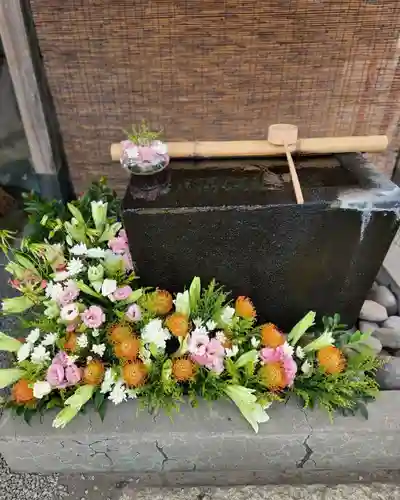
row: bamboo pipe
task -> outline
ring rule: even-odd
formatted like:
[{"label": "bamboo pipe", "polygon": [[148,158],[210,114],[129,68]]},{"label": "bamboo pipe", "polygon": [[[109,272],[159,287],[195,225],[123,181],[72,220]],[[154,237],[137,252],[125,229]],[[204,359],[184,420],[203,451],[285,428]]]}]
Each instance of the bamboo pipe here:
[{"label": "bamboo pipe", "polygon": [[[237,141],[173,142],[168,143],[168,153],[171,158],[200,158],[223,157],[269,156],[274,156],[285,155],[285,147],[273,145],[266,140],[258,140],[254,141]],[[371,136],[357,136],[314,138],[299,139],[296,144],[289,146],[289,152],[299,152],[303,154],[320,154],[356,152],[376,153],[384,151],[388,145],[388,138],[384,135],[375,135]],[[112,161],[119,161],[121,156],[122,148],[120,143],[115,143],[111,145],[111,157]]]}]

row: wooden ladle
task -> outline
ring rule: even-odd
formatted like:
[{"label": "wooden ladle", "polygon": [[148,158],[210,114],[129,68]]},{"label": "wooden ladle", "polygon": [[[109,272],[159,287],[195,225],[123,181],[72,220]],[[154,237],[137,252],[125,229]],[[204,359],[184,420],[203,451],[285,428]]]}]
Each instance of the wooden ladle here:
[{"label": "wooden ladle", "polygon": [[298,204],[304,204],[304,199],[296,169],[288,146],[296,146],[298,135],[298,127],[290,124],[274,124],[269,127],[268,134],[268,141],[274,145],[284,146],[287,160],[288,161],[291,178],[296,198]]}]

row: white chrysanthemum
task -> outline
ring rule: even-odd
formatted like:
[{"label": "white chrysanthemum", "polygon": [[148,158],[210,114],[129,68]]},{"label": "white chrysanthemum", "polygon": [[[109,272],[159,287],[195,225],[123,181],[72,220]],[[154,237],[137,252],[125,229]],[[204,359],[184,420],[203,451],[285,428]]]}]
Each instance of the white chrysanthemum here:
[{"label": "white chrysanthemum", "polygon": [[239,351],[239,349],[237,345],[233,345],[232,348],[226,348],[225,351],[227,357],[233,357],[237,355]]},{"label": "white chrysanthemum", "polygon": [[92,351],[93,353],[98,355],[101,357],[103,356],[106,348],[105,344],[96,344],[92,346]]},{"label": "white chrysanthemum", "polygon": [[282,349],[285,355],[290,357],[293,356],[294,350],[294,348],[287,342],[285,342],[282,347]]},{"label": "white chrysanthemum", "polygon": [[57,301],[63,291],[63,286],[59,283],[57,283],[49,282],[46,287],[45,293],[46,297],[51,299],[55,301]]},{"label": "white chrysanthemum", "polygon": [[223,310],[221,314],[221,322],[227,325],[229,325],[232,323],[232,319],[234,315],[235,311],[235,309],[229,306],[226,306]]},{"label": "white chrysanthemum", "polygon": [[42,342],[42,345],[47,346],[55,345],[54,344],[59,336],[55,333],[47,333]]},{"label": "white chrysanthemum", "polygon": [[17,353],[17,358],[18,362],[20,362],[26,360],[29,356],[32,349],[33,345],[29,343],[25,343],[23,344],[22,344]]},{"label": "white chrysanthemum", "polygon": [[40,331],[39,328],[34,328],[36,329],[31,330],[29,334],[26,339],[26,342],[29,343],[33,344],[38,340],[40,335]]},{"label": "white chrysanthemum", "polygon": [[251,341],[251,344],[253,348],[257,348],[259,346],[260,342],[257,338],[253,337],[252,336],[250,343]]},{"label": "white chrysanthemum", "polygon": [[105,373],[103,381],[101,387],[100,392],[103,394],[110,392],[113,387],[115,383],[115,378],[116,378],[114,370],[110,368],[108,368]]},{"label": "white chrysanthemum", "polygon": [[296,355],[299,359],[303,359],[305,357],[305,353],[302,347],[300,346],[299,345],[296,349]]},{"label": "white chrysanthemum", "polygon": [[72,364],[76,362],[78,360],[79,356],[77,355],[67,355],[68,363],[68,364]]},{"label": "white chrysanthemum", "polygon": [[81,256],[86,255],[87,251],[87,249],[86,244],[82,243],[80,243],[75,245],[70,249],[70,253],[77,256]]},{"label": "white chrysanthemum", "polygon": [[93,359],[93,357],[91,356],[87,356],[86,360],[87,362],[91,362]]},{"label": "white chrysanthemum", "polygon": [[77,339],[77,345],[81,348],[86,348],[88,345],[88,340],[87,335],[83,333],[84,334],[79,335]]},{"label": "white chrysanthemum", "polygon": [[215,337],[221,344],[223,344],[225,343],[227,339],[223,331],[217,331]]},{"label": "white chrysanthemum", "polygon": [[305,374],[307,375],[311,372],[312,368],[312,364],[307,360],[302,364],[301,369],[301,371]]},{"label": "white chrysanthemum", "polygon": [[128,397],[128,398],[132,399],[136,399],[137,397],[137,389],[128,389],[127,388],[126,393]]},{"label": "white chrysanthemum", "polygon": [[91,333],[93,337],[98,337],[100,333],[101,332],[97,329],[93,329]]},{"label": "white chrysanthemum", "polygon": [[101,289],[101,291],[102,295],[106,297],[115,292],[117,288],[117,284],[116,280],[110,279],[105,279],[103,282]]},{"label": "white chrysanthemum", "polygon": [[210,321],[207,321],[206,326],[209,331],[211,331],[215,329],[217,325],[218,324],[214,321],[212,320],[208,320]]},{"label": "white chrysanthemum", "polygon": [[75,276],[82,272],[85,268],[83,263],[80,259],[72,258],[67,265],[67,269],[69,274],[69,276]]},{"label": "white chrysanthemum", "polygon": [[151,352],[142,345],[140,348],[139,353],[139,357],[148,368],[152,363],[151,358]]},{"label": "white chrysanthemum", "polygon": [[203,320],[200,318],[195,318],[193,321],[194,325],[198,328],[200,328],[203,324]]},{"label": "white chrysanthemum", "polygon": [[41,399],[45,396],[49,394],[51,392],[52,388],[49,382],[45,381],[38,381],[34,383],[33,388],[33,394],[36,399]]},{"label": "white chrysanthemum", "polygon": [[33,349],[31,356],[31,359],[32,363],[37,364],[41,364],[50,361],[50,353],[48,352],[44,346],[40,345]]},{"label": "white chrysanthemum", "polygon": [[166,346],[166,342],[171,336],[168,329],[162,327],[162,321],[159,319],[153,319],[143,328],[141,336],[144,343],[150,344],[154,344],[159,349],[165,350]]},{"label": "white chrysanthemum", "polygon": [[92,258],[103,258],[105,255],[105,250],[102,249],[98,247],[94,247],[96,248],[91,248],[87,250],[87,257]]},{"label": "white chrysanthemum", "polygon": [[118,380],[113,388],[110,393],[108,399],[112,401],[115,405],[117,405],[121,403],[127,399],[126,388],[122,380]]}]

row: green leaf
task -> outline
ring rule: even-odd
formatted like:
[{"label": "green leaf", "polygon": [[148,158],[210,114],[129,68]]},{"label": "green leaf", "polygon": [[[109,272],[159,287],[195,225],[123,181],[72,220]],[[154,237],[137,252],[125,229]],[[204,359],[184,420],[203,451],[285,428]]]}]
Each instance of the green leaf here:
[{"label": "green leaf", "polygon": [[4,299],[2,303],[2,310],[3,314],[15,314],[22,313],[30,308],[35,304],[32,300],[25,296],[19,296],[12,298]]},{"label": "green leaf", "polygon": [[29,259],[18,253],[16,253],[15,256],[15,258],[20,265],[26,269],[29,269],[36,272],[37,271],[35,266],[34,265]]},{"label": "green leaf", "polygon": [[26,408],[23,414],[23,417],[25,421],[28,425],[30,425],[32,417],[36,414],[35,410],[27,408],[27,410]]},{"label": "green leaf", "polygon": [[129,296],[127,300],[128,303],[132,303],[137,302],[143,294],[143,289],[141,288],[138,289],[133,291]]},{"label": "green leaf", "polygon": [[22,344],[21,342],[0,332],[0,351],[14,352],[18,351]]},{"label": "green leaf", "polygon": [[21,416],[25,411],[25,407],[23,406],[20,406],[16,407],[16,408],[15,412],[17,416]]},{"label": "green leaf", "polygon": [[0,389],[2,389],[11,385],[16,382],[23,377],[23,376],[25,372],[22,370],[18,368],[9,368],[7,369],[0,369]]},{"label": "green leaf", "polygon": [[85,221],[79,209],[72,204],[68,202],[67,206],[72,215],[77,219],[80,224],[85,225]]},{"label": "green leaf", "polygon": [[104,421],[105,415],[107,408],[108,404],[108,400],[106,399],[105,398],[103,402],[97,410],[99,415],[102,422]]},{"label": "green leaf", "polygon": [[97,292],[84,283],[82,280],[78,280],[76,283],[78,287],[82,292],[94,297],[102,299],[104,298],[101,294]]},{"label": "green leaf", "polygon": [[98,390],[95,394],[94,399],[94,404],[97,411],[99,411],[100,407],[103,405],[105,398],[105,394],[104,394],[99,391]]},{"label": "green leaf", "polygon": [[315,324],[315,320],[316,314],[314,311],[309,311],[292,329],[288,336],[288,342],[294,346],[306,332],[309,328]]}]

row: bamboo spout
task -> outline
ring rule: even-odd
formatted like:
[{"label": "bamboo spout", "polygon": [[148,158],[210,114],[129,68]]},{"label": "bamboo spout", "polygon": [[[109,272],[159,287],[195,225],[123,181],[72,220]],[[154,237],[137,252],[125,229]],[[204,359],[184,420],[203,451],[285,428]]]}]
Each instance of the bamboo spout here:
[{"label": "bamboo spout", "polygon": [[[227,141],[181,142],[168,142],[168,153],[171,158],[201,158],[224,157],[269,156],[274,156],[285,155],[285,147],[274,145],[266,140],[259,140],[255,141]],[[384,135],[373,135],[371,136],[357,136],[314,138],[299,139],[294,145],[289,146],[289,152],[298,152],[304,154],[330,154],[337,153],[358,152],[375,153],[384,151],[388,145],[388,138]],[[111,145],[111,157],[112,161],[119,161],[121,156],[122,148],[120,143],[115,143]]]}]

